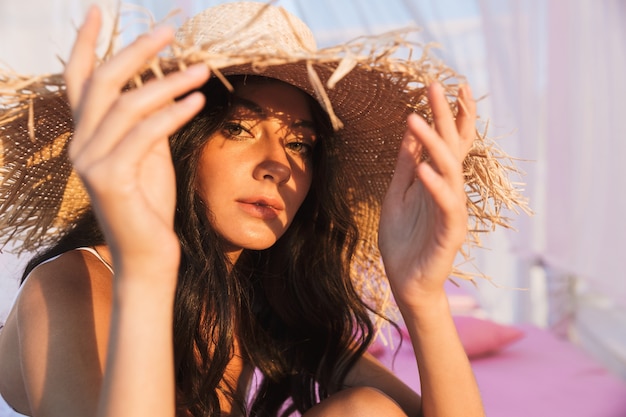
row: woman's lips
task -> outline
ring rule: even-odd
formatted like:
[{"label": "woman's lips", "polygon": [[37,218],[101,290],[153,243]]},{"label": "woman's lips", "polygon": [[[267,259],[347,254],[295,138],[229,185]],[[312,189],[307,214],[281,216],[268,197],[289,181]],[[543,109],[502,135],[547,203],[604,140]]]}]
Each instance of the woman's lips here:
[{"label": "woman's lips", "polygon": [[241,209],[248,214],[253,217],[265,220],[270,220],[278,217],[280,210],[275,207],[274,206],[264,202],[251,202],[239,201],[238,203]]}]

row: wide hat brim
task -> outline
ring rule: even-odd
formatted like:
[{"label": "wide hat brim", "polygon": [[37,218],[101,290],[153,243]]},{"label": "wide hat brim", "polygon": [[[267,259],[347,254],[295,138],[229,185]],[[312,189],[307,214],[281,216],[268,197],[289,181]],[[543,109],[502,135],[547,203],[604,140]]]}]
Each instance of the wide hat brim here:
[{"label": "wide hat brim", "polygon": [[[335,138],[340,160],[340,173],[347,184],[346,195],[349,200],[362,237],[353,268],[356,286],[377,304],[389,298],[379,293],[386,285],[377,247],[377,230],[381,203],[393,173],[400,143],[406,128],[406,116],[415,111],[432,122],[425,86],[434,81],[442,82],[448,93],[452,110],[456,113],[457,80],[453,71],[427,54],[419,45],[410,44],[400,32],[320,50],[309,50],[299,54],[258,52],[247,48],[216,52],[202,45],[179,42],[169,56],[159,56],[128,83],[135,87],[148,76],[156,76],[203,61],[221,79],[234,74],[256,74],[277,79],[296,86],[314,97],[327,112],[336,130]],[[10,242],[15,253],[35,251],[56,241],[62,232],[69,228],[89,205],[89,200],[67,157],[67,145],[71,139],[73,124],[62,75],[31,77],[5,72],[0,75],[0,139],[2,148],[0,170],[0,248]],[[527,211],[525,199],[509,176],[518,173],[509,158],[485,136],[477,133],[477,139],[464,164],[469,213],[468,244],[479,244],[478,233],[491,230],[497,225],[510,226],[503,209]],[[394,57],[392,53],[400,48],[411,49],[415,60]]]}]

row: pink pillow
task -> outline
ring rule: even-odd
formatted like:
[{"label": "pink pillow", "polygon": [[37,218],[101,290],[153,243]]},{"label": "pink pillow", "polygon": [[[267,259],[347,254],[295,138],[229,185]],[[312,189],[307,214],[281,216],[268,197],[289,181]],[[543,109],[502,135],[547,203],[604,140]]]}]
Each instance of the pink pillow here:
[{"label": "pink pillow", "polygon": [[[500,324],[486,319],[482,319],[470,316],[465,316],[455,315],[453,318],[461,342],[469,359],[487,356],[492,354],[520,339],[524,336],[524,332],[516,327]],[[369,348],[368,351],[376,357],[380,358],[384,356],[387,352],[392,350],[390,346],[385,346],[378,338]],[[406,328],[402,326],[401,331],[404,342],[410,344],[410,337]],[[396,341],[394,346],[398,346]]]},{"label": "pink pillow", "polygon": [[492,354],[520,339],[524,336],[524,332],[516,327],[499,324],[489,320],[468,316],[454,316],[454,321],[462,344],[469,358],[473,358],[485,356]]}]

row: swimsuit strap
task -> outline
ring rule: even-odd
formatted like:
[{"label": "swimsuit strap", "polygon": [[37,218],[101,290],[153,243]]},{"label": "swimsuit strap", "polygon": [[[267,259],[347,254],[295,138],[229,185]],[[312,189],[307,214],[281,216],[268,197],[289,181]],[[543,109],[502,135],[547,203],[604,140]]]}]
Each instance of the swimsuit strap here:
[{"label": "swimsuit strap", "polygon": [[113,275],[113,269],[112,267],[101,255],[94,247],[80,247],[75,249],[89,252],[91,253],[101,261]]}]

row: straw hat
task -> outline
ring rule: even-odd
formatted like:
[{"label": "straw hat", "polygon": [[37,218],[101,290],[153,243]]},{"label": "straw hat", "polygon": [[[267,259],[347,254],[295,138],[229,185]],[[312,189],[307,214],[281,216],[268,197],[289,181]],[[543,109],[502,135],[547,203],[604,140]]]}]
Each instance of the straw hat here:
[{"label": "straw hat", "polygon": [[[168,56],[160,56],[146,66],[145,72],[156,76],[202,61],[228,85],[225,76],[236,74],[257,74],[278,79],[298,87],[316,98],[329,115],[334,127],[342,160],[341,173],[350,185],[347,191],[363,238],[354,267],[356,284],[365,293],[378,300],[383,280],[376,238],[380,205],[393,171],[408,112],[416,112],[432,120],[424,87],[434,80],[440,80],[446,87],[452,108],[456,112],[457,79],[453,71],[429,56],[425,49],[408,41],[406,30],[369,38],[361,38],[349,43],[324,49],[317,49],[313,35],[304,23],[281,8],[263,3],[242,2],[225,4],[205,10],[183,25],[177,33],[177,42]],[[8,242],[19,243],[16,252],[31,251],[54,241],[89,205],[88,197],[67,159],[67,144],[71,139],[73,126],[62,77],[58,74],[32,77],[5,72],[0,74],[0,139],[2,145],[0,175],[0,248]],[[525,201],[508,176],[515,170],[493,143],[477,133],[475,145],[464,162],[470,219],[468,242],[477,243],[477,232],[491,229],[496,225],[508,226],[508,220],[502,213],[501,208],[526,210]],[[409,51],[415,59],[398,58],[396,52]],[[141,83],[142,73],[128,83],[132,87]],[[371,280],[361,278],[371,272]]]}]

